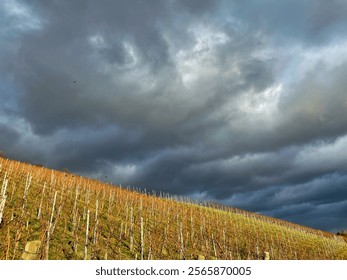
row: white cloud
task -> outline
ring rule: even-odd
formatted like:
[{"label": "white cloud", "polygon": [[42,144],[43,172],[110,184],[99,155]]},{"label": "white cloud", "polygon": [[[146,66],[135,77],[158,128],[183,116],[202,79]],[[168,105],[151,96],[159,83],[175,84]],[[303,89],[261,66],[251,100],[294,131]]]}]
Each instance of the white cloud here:
[{"label": "white cloud", "polygon": [[3,0],[0,4],[0,10],[4,11],[5,15],[9,16],[12,20],[11,24],[7,26],[6,31],[20,30],[23,31],[34,29],[40,29],[43,23],[41,19],[34,13],[30,7],[26,5],[15,0]]},{"label": "white cloud", "polygon": [[89,44],[95,49],[98,50],[107,48],[108,46],[105,41],[103,37],[99,34],[97,34],[90,36],[88,39]]},{"label": "white cloud", "polygon": [[[324,46],[304,46],[300,44],[295,44],[278,47],[270,48],[267,51],[267,56],[271,55],[279,59],[279,63],[283,65],[279,67],[279,79],[286,84],[296,83],[305,78],[306,74],[313,71],[318,72],[325,72],[331,70],[345,63],[347,59],[347,41],[343,40],[339,41],[335,40]],[[323,79],[329,75],[324,76],[320,78]]]},{"label": "white cloud", "polygon": [[339,170],[343,166],[347,166],[347,153],[346,149],[347,145],[347,135],[344,135],[335,141],[331,143],[323,143],[310,146],[300,152],[297,157],[294,164],[301,172],[305,171],[314,170]]},{"label": "white cloud", "polygon": [[130,181],[138,172],[138,167],[134,164],[116,164],[114,165],[113,166],[113,178],[114,178],[116,182],[121,184],[125,182]]},{"label": "white cloud", "polygon": [[196,83],[201,78],[206,77],[210,77],[218,73],[218,66],[217,69],[214,60],[214,51],[219,46],[227,43],[231,40],[227,35],[221,31],[202,25],[190,29],[189,32],[195,40],[194,44],[187,49],[183,49],[174,54],[174,59],[178,70],[185,85],[188,87]]},{"label": "white cloud", "polygon": [[261,92],[256,93],[252,91],[244,94],[237,100],[237,106],[241,112],[246,113],[248,119],[258,121],[261,119],[271,121],[271,117],[278,113],[277,109],[278,102],[282,92],[283,92],[283,88],[282,84],[275,84]]}]

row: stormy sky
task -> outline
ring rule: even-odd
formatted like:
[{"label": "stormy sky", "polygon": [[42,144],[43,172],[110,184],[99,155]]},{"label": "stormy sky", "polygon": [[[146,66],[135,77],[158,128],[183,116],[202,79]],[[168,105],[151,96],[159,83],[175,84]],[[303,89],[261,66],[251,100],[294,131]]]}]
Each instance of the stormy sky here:
[{"label": "stormy sky", "polygon": [[123,185],[129,185],[218,202],[334,232],[347,227],[347,2],[343,0],[247,0],[243,1],[181,0],[122,1],[100,0],[49,1],[43,0],[1,0],[0,5],[0,149],[10,158],[44,165],[51,168],[61,169]]}]

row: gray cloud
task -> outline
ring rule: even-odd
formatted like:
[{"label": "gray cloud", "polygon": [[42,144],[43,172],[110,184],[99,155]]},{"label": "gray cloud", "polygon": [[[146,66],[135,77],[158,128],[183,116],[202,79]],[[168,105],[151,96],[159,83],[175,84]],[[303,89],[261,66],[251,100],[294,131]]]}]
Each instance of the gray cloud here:
[{"label": "gray cloud", "polygon": [[0,100],[0,148],[15,158],[80,173],[109,181],[218,201],[332,231],[347,226],[342,214],[347,195],[343,189],[346,173],[345,149],[347,130],[347,109],[346,86],[347,58],[342,51],[346,33],[341,27],[346,20],[343,12],[346,7],[343,1],[331,1],[328,7],[321,1],[265,1],[258,3],[251,1],[176,1],[122,1],[6,1],[0,5],[1,20],[7,27],[1,29]]},{"label": "gray cloud", "polygon": [[244,20],[245,25],[252,30],[264,30],[275,42],[280,43],[286,41],[299,40],[302,44],[307,44],[311,46],[317,44],[325,44],[339,36],[346,37],[343,27],[346,23],[347,19],[345,15],[347,10],[347,5],[345,1],[341,0],[326,1],[322,0],[308,0],[302,1],[298,0],[290,1],[283,1],[268,0],[260,2],[250,1],[226,1],[226,6],[235,9],[235,13]]},{"label": "gray cloud", "polygon": [[8,154],[5,152],[8,151],[12,149],[15,144],[19,139],[20,136],[19,133],[7,125],[6,124],[0,123],[0,129],[1,133],[0,136],[1,150],[4,154]]}]

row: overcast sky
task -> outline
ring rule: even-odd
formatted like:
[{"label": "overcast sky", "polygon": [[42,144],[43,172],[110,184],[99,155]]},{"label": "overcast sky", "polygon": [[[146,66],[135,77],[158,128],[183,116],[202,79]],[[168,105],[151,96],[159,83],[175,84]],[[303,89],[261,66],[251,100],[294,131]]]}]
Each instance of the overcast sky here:
[{"label": "overcast sky", "polygon": [[81,0],[52,1],[42,0],[0,0],[0,147],[9,157],[98,178],[120,184],[158,190],[205,200],[211,200],[333,232],[347,227],[347,0],[246,0],[242,1],[164,0],[141,1]]}]

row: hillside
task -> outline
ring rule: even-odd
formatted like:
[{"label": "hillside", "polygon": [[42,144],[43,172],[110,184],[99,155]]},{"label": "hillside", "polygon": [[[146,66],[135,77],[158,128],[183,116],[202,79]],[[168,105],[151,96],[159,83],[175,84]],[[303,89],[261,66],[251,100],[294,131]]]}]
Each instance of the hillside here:
[{"label": "hillside", "polygon": [[175,200],[171,197],[161,197],[140,193],[71,174],[6,159],[0,157],[0,183],[1,187],[0,200],[0,259],[21,259],[27,242],[37,240],[40,245],[35,258],[44,259],[257,259],[263,259],[265,251],[269,253],[271,259],[347,259],[347,243],[332,234],[316,230],[279,220],[232,208],[222,207],[213,207]]}]

